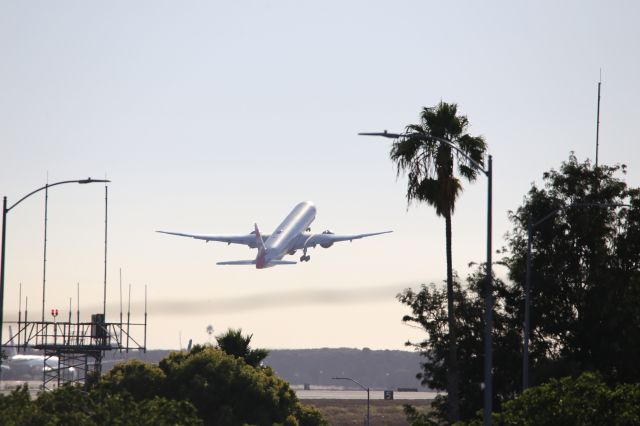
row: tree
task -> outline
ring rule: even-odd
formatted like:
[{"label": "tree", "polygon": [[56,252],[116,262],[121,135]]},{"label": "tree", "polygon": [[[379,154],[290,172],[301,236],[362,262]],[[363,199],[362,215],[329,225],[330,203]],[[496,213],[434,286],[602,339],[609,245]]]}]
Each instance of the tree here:
[{"label": "tree", "polygon": [[157,396],[166,394],[165,386],[166,378],[164,371],[157,366],[133,359],[131,360],[117,364],[105,374],[95,387],[97,388],[102,387],[105,394],[110,393],[118,393],[127,392],[137,401],[149,399]]},{"label": "tree", "polygon": [[[504,404],[502,412],[494,415],[494,422],[497,426],[504,425],[583,425],[631,425],[640,423],[640,384],[628,384],[609,387],[605,384],[600,375],[586,372],[577,378],[565,377],[561,379],[551,379],[548,383],[529,389],[517,398]],[[481,424],[479,420],[471,424]]]},{"label": "tree", "polygon": [[66,425],[95,426],[109,424],[128,426],[140,425],[147,426],[164,426],[177,425],[194,426],[203,424],[192,404],[185,401],[173,401],[157,397],[136,402],[128,392],[118,392],[104,393],[97,389],[86,392],[76,386],[66,385],[49,392],[41,392],[35,400],[30,398],[28,388],[24,385],[6,396],[0,395],[0,424],[10,426],[35,425]]},{"label": "tree", "polygon": [[0,394],[0,424],[9,426],[20,425],[43,424],[31,400],[29,393],[28,387],[25,383],[7,395]]},{"label": "tree", "polygon": [[471,136],[466,133],[469,124],[466,116],[458,115],[457,105],[440,102],[436,107],[423,109],[420,118],[420,123],[407,126],[405,135],[394,143],[391,150],[390,157],[397,167],[398,174],[406,173],[408,177],[407,198],[409,204],[413,201],[424,202],[435,208],[436,214],[445,218],[447,272],[447,317],[449,354],[447,360],[447,388],[449,408],[448,419],[453,422],[459,419],[458,383],[459,379],[458,359],[456,345],[456,328],[452,258],[452,232],[451,217],[454,211],[456,201],[462,190],[461,180],[454,173],[454,164],[457,163],[459,176],[471,182],[476,179],[478,171],[470,165],[464,157],[454,154],[450,146],[436,141],[431,136],[447,139],[458,148],[478,163],[483,165],[483,156],[486,150],[486,144],[482,136]]},{"label": "tree", "polygon": [[[583,372],[596,371],[608,385],[640,382],[640,367],[637,362],[637,354],[640,350],[640,189],[627,186],[623,179],[625,166],[600,166],[595,168],[587,161],[581,163],[572,155],[559,169],[543,173],[543,188],[533,185],[520,207],[509,215],[514,227],[508,234],[503,263],[508,267],[509,281],[496,280],[494,290],[495,307],[493,338],[494,368],[494,407],[499,412],[505,402],[520,394],[522,371],[522,326],[524,315],[523,293],[527,252],[527,223],[551,215],[534,230],[532,243],[532,306],[530,350],[530,382],[535,385],[566,376],[578,377]],[[454,281],[454,298],[457,308],[459,358],[466,360],[461,366],[460,396],[461,418],[470,420],[482,405],[480,385],[482,381],[482,270],[468,277],[465,289]],[[397,297],[412,310],[403,320],[425,329],[426,340],[415,344],[424,356],[420,377],[425,385],[438,389],[445,389],[448,342],[445,292],[433,286],[423,286],[417,291],[407,289]],[[443,418],[445,398],[436,400],[436,411]],[[631,207],[616,207],[624,203]]]},{"label": "tree", "polygon": [[214,331],[214,327],[211,324],[206,327],[206,331],[209,336],[209,343],[211,343],[211,338],[213,335]]},{"label": "tree", "polygon": [[249,424],[292,424],[292,420],[306,426],[326,425],[326,423],[315,409],[302,406],[288,384],[276,376],[269,367],[254,367],[245,362],[243,358],[230,355],[219,349],[206,346],[195,346],[190,353],[175,352],[160,362],[160,367],[166,376],[166,388],[170,391],[169,398],[189,401],[194,405],[205,424],[225,426]]},{"label": "tree", "polygon": [[41,392],[33,401],[26,386],[19,388],[7,396],[0,394],[0,425],[50,425],[67,424],[93,426],[108,424],[128,426],[213,425],[219,426],[262,425],[305,426],[326,426],[327,423],[317,409],[301,404],[287,382],[276,376],[270,367],[252,366],[241,357],[229,355],[216,347],[195,345],[190,352],[174,352],[162,360],[158,366],[135,360],[117,364],[111,371],[87,384],[85,389],[67,384],[50,392]]},{"label": "tree", "polygon": [[[637,362],[637,354],[640,350],[640,189],[628,187],[624,181],[625,165],[593,167],[589,161],[581,162],[572,154],[559,170],[552,170],[544,174],[544,187],[533,186],[519,209],[510,215],[515,229],[507,236],[510,255],[506,258],[513,287],[514,326],[523,319],[522,290],[524,283],[527,247],[527,222],[537,220],[554,211],[558,212],[534,229],[532,244],[532,270],[530,358],[532,384],[546,382],[549,378],[580,374],[584,371],[599,371],[608,383],[640,382],[640,369]],[[632,207],[615,207],[614,204],[628,204]]]},{"label": "tree", "polygon": [[[159,362],[159,366],[133,360],[117,365],[90,389],[90,394],[105,407],[112,405],[130,406],[125,412],[135,412],[155,419],[165,419],[163,423],[158,420],[158,424],[182,424],[182,421],[169,421],[180,413],[192,410],[198,420],[206,425],[233,426],[247,424],[275,424],[309,426],[321,426],[327,424],[316,409],[302,405],[287,383],[276,376],[270,367],[256,367],[248,364],[243,358],[228,354],[219,349],[208,346],[195,345],[190,352],[174,352]],[[119,424],[114,419],[108,424]]]},{"label": "tree", "polygon": [[[458,335],[457,347],[460,358],[466,361],[460,365],[459,399],[460,419],[472,419],[483,402],[482,386],[483,380],[483,316],[484,310],[483,285],[485,281],[485,272],[482,266],[467,278],[465,289],[454,276],[454,298],[457,309]],[[423,284],[418,291],[406,288],[397,298],[411,309],[411,314],[404,316],[402,321],[422,328],[427,336],[422,342],[406,342],[418,349],[424,360],[420,365],[422,371],[417,375],[422,384],[434,389],[443,390],[447,385],[447,375],[446,362],[449,351],[449,340],[447,312],[447,292],[433,284],[427,286]],[[502,401],[514,397],[519,389],[520,345],[520,329],[514,326],[512,309],[497,309],[494,315],[493,349],[494,359],[494,407],[499,408]],[[425,422],[448,418],[448,396],[438,395],[432,405],[435,410],[428,415],[417,415],[413,412],[405,410],[409,422],[415,426],[422,426]],[[509,288],[501,279],[495,278],[493,287],[496,306],[500,307],[509,305]]]},{"label": "tree", "polygon": [[254,367],[259,366],[262,361],[268,356],[268,350],[264,349],[251,349],[250,344],[253,335],[252,334],[245,336],[242,335],[242,329],[230,329],[225,333],[216,337],[216,340],[220,349],[230,355],[241,358],[248,364]]}]

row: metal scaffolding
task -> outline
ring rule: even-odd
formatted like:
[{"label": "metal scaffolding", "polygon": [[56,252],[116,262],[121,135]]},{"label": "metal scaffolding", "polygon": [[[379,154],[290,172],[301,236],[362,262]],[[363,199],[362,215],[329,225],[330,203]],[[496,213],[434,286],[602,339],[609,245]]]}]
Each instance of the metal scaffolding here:
[{"label": "metal scaffolding", "polygon": [[92,315],[91,322],[25,321],[15,322],[17,330],[2,347],[13,348],[18,352],[25,351],[29,348],[41,351],[44,357],[42,366],[43,378],[43,389],[49,390],[67,383],[85,383],[93,375],[100,376],[102,369],[102,360],[105,352],[116,350],[129,352],[134,350],[146,352],[146,311],[145,314],[145,323],[120,322],[112,323],[105,322],[103,313]]}]

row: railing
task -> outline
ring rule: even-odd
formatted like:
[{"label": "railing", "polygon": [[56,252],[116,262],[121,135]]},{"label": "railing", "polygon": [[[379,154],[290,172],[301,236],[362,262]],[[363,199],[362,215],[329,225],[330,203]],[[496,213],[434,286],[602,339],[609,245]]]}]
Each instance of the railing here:
[{"label": "railing", "polygon": [[17,325],[17,331],[9,336],[9,340],[2,345],[6,348],[15,348],[19,351],[28,349],[26,348],[53,350],[63,352],[72,352],[92,350],[102,351],[109,350],[146,350],[145,344],[146,338],[146,323],[115,323],[93,322],[24,321],[8,323]]}]

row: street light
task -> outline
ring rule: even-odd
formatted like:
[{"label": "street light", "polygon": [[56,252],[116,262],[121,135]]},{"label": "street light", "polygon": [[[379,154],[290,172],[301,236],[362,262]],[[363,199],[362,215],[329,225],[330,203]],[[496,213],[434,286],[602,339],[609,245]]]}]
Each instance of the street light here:
[{"label": "street light", "polygon": [[[449,140],[429,134],[425,134],[426,138],[433,140],[446,145],[453,149],[466,159],[476,170],[483,173],[487,178],[488,187],[487,196],[487,219],[486,264],[485,310],[484,345],[484,411],[483,416],[485,425],[491,425],[492,399],[492,346],[493,300],[492,290],[493,284],[493,280],[491,268],[492,262],[492,156],[488,155],[487,169],[464,152]],[[407,136],[404,134],[390,133],[385,130],[384,132],[364,133],[358,133],[362,136],[379,136],[393,139],[397,139]]]},{"label": "street light", "polygon": [[370,391],[369,387],[366,387],[357,381],[351,378],[347,377],[334,377],[331,379],[336,380],[348,380],[354,382],[364,390],[366,390],[367,394],[367,414],[366,418],[367,420],[366,425],[369,426],[370,424]]},{"label": "street light", "polygon": [[[97,180],[89,177],[88,179],[62,181],[50,184],[48,183],[44,186],[37,189],[29,193],[20,199],[15,203],[9,207],[7,207],[7,197],[3,196],[2,225],[2,231],[1,246],[2,252],[0,256],[0,349],[2,346],[3,316],[4,283],[5,273],[6,241],[6,227],[7,215],[13,208],[32,195],[42,190],[47,190],[51,187],[63,184],[74,183],[82,184],[97,183],[109,183],[109,180]],[[2,363],[2,359],[0,356],[0,367]]]},{"label": "street light", "polygon": [[525,291],[525,304],[523,342],[522,391],[524,392],[529,386],[529,346],[530,324],[530,301],[531,279],[532,245],[532,239],[533,229],[565,209],[572,207],[632,207],[628,204],[606,203],[574,203],[567,206],[555,209],[533,223],[530,217],[527,224],[527,251],[526,268]]}]

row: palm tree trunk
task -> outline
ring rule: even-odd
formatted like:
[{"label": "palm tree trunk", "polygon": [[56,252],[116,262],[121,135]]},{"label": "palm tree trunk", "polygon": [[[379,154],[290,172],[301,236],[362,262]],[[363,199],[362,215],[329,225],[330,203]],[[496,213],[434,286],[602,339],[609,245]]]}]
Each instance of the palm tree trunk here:
[{"label": "palm tree trunk", "polygon": [[448,412],[448,419],[451,424],[458,421],[460,417],[458,383],[458,370],[457,350],[456,327],[454,305],[453,273],[452,266],[452,247],[451,212],[447,211],[445,215],[446,229],[446,247],[447,269],[447,297],[449,340],[449,351],[447,375],[447,390]]}]

